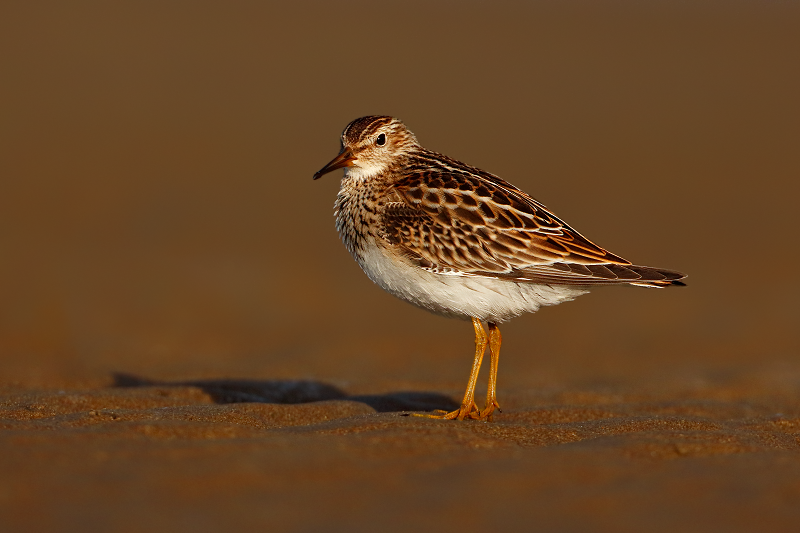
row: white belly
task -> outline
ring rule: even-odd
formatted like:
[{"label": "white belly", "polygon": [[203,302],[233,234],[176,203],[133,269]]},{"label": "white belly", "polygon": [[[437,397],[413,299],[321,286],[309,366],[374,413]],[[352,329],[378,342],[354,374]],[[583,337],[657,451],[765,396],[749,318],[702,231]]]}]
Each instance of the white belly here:
[{"label": "white belly", "polygon": [[527,312],[534,312],[544,305],[553,305],[570,300],[589,291],[584,289],[557,285],[544,285],[503,280],[489,277],[434,273],[410,264],[401,258],[384,253],[374,241],[369,238],[362,256],[356,259],[368,277],[386,291],[401,299],[434,313],[450,317],[465,319],[477,318],[483,321],[500,323]]}]

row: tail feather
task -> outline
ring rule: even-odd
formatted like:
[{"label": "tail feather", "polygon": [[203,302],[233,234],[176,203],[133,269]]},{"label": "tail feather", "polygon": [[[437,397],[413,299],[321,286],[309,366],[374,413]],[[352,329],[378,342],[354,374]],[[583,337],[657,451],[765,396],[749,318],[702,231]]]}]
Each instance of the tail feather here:
[{"label": "tail feather", "polygon": [[683,281],[687,276],[681,272],[670,270],[637,265],[609,263],[601,264],[555,263],[548,265],[538,265],[519,271],[512,271],[509,276],[518,280],[539,283],[584,286],[615,284],[628,284],[647,287],[661,288],[672,285],[679,286],[686,285]]},{"label": "tail feather", "polygon": [[687,285],[683,281],[687,276],[680,272],[671,270],[642,266],[633,265],[627,266],[626,264],[625,268],[634,272],[640,276],[638,280],[629,282],[633,285],[661,288],[673,285],[676,286],[683,286]]}]

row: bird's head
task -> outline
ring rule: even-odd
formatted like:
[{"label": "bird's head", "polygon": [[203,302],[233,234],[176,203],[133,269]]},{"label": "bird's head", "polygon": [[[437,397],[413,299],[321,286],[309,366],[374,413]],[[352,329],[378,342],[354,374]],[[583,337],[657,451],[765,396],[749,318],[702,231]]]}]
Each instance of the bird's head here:
[{"label": "bird's head", "polygon": [[345,168],[345,176],[365,180],[383,172],[393,164],[419,147],[416,137],[400,120],[387,116],[365,116],[352,121],[344,130],[341,137],[342,146],[339,155],[312,176],[315,180],[336,169]]}]

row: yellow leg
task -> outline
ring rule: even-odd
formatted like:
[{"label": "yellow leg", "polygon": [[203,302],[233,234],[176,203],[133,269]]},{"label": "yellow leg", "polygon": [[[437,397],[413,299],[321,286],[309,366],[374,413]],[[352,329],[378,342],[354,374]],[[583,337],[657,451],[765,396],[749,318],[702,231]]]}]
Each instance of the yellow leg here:
[{"label": "yellow leg", "polygon": [[481,414],[476,405],[474,399],[476,384],[484,353],[487,345],[487,335],[479,319],[474,318],[472,319],[475,332],[475,342],[476,348],[474,360],[466,392],[459,409],[452,412],[439,415],[428,414],[416,415],[430,418],[445,419],[455,419],[462,420],[466,418],[473,418],[477,419],[482,418]]},{"label": "yellow leg", "polygon": [[489,329],[490,368],[490,373],[485,408],[479,413],[478,418],[491,420],[493,411],[496,409],[501,410],[496,398],[497,375],[500,349],[502,338],[499,328],[495,323],[488,323]]}]

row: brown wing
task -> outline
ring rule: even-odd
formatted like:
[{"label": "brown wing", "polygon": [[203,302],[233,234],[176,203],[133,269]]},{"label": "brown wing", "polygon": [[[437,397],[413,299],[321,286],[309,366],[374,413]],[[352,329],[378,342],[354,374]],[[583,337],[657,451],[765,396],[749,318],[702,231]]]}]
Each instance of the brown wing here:
[{"label": "brown wing", "polygon": [[475,275],[489,275],[545,283],[560,284],[635,283],[654,286],[667,285],[683,277],[680,273],[636,266],[596,245],[571,228],[543,206],[525,193],[496,177],[471,168],[463,169],[454,167],[441,170],[420,169],[394,184],[395,202],[385,205],[382,214],[385,237],[424,267],[437,272],[456,272]]}]

